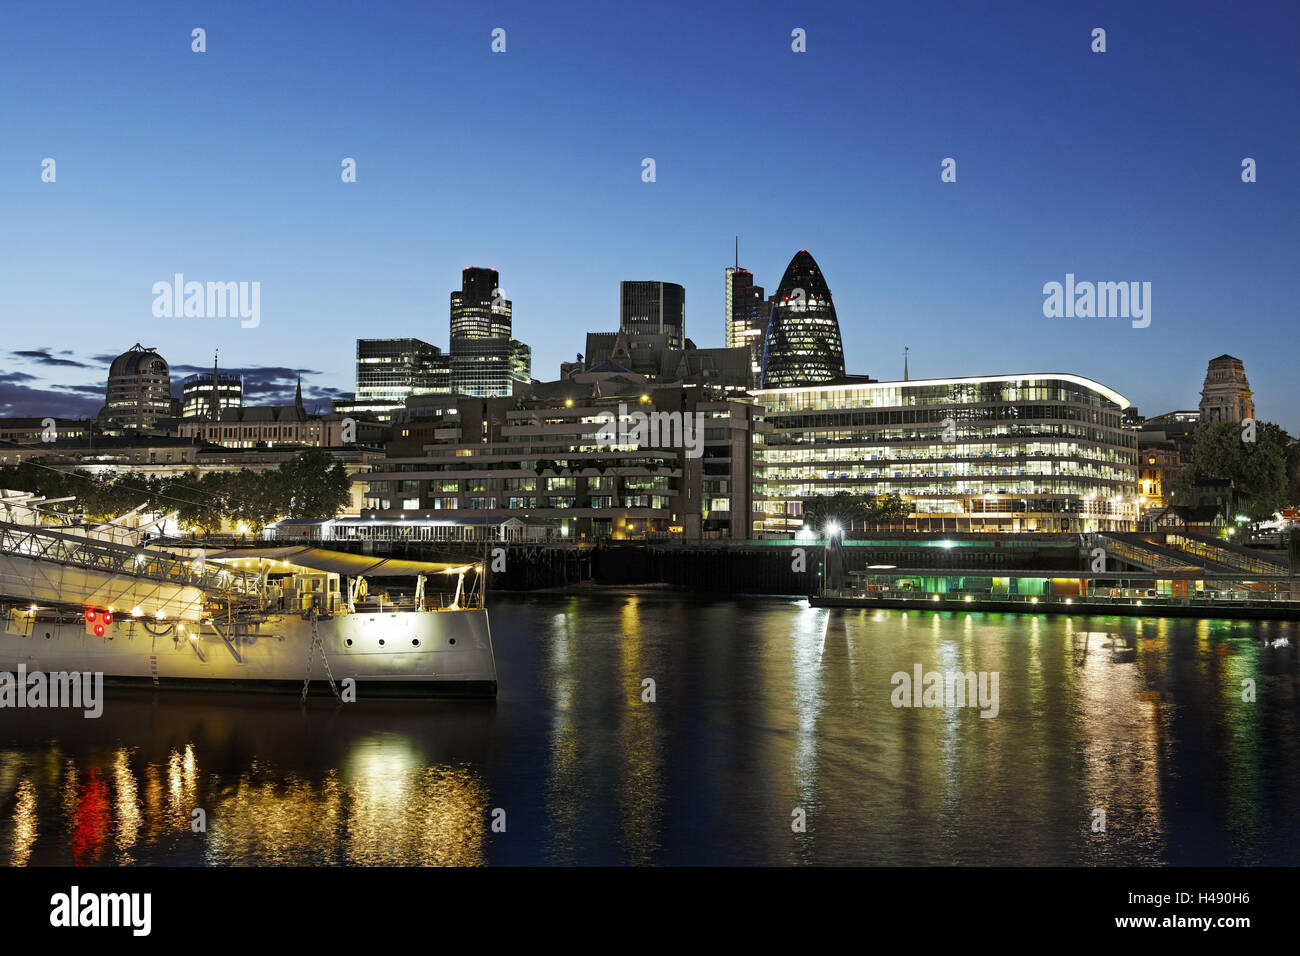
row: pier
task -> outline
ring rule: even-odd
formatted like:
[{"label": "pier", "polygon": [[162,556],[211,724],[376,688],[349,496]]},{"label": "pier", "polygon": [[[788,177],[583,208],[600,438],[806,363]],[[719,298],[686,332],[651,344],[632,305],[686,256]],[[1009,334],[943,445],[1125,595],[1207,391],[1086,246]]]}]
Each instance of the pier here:
[{"label": "pier", "polygon": [[1039,572],[1026,572],[994,577],[960,574],[935,577],[932,572],[896,571],[887,576],[855,573],[843,587],[824,589],[808,599],[815,607],[852,607],[1029,614],[1112,615],[1147,617],[1220,618],[1256,620],[1300,620],[1300,586],[1293,577],[1248,581],[1228,575],[1171,579],[1152,574],[1082,574],[1066,577],[1045,577]]}]

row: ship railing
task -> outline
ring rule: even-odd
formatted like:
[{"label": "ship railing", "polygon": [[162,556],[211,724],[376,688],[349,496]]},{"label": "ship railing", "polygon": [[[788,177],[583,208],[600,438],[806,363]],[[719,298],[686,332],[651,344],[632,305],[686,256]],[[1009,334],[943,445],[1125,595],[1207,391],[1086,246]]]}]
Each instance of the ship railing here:
[{"label": "ship railing", "polygon": [[460,610],[480,608],[481,604],[480,596],[476,593],[462,592],[457,605],[455,592],[426,592],[420,602],[410,596],[390,597],[383,595],[370,595],[364,600],[355,603],[357,613],[377,613]]},{"label": "ship railing", "polygon": [[[341,616],[350,613],[346,600],[340,595],[305,594],[295,599],[272,596],[263,601],[245,598],[235,602],[232,607],[229,601],[219,600],[208,602],[206,616],[217,618],[232,616],[236,618],[260,613],[264,615],[285,614],[308,615],[314,608],[320,616]],[[355,602],[355,614],[435,612],[478,609],[483,607],[481,595],[476,592],[462,592],[457,605],[455,592],[437,593],[426,592],[420,601],[409,595],[393,596],[374,594]]]},{"label": "ship railing", "polygon": [[122,574],[179,586],[189,586],[208,592],[233,593],[254,593],[257,587],[257,578],[243,572],[214,565],[168,551],[146,547],[134,547],[63,532],[45,527],[21,525],[0,521],[0,553],[111,574]]}]

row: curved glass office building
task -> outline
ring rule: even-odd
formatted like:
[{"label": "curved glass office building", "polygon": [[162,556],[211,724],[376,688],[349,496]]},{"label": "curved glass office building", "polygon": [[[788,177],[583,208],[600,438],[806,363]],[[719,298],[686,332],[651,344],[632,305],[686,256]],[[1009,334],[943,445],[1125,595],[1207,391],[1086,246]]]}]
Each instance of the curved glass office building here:
[{"label": "curved glass office building", "polygon": [[820,268],[807,250],[800,250],[788,265],[774,298],[764,348],[762,383],[764,388],[779,388],[805,386],[843,377],[845,369],[841,335],[831,294]]},{"label": "curved glass office building", "polygon": [[901,531],[1097,531],[1133,529],[1138,507],[1136,435],[1120,426],[1122,411],[1131,403],[1116,391],[1080,376],[1058,372],[1015,375],[848,384],[760,390],[753,393],[770,429],[754,452],[754,531],[791,532],[801,529],[804,499],[844,491],[856,495],[900,494],[910,504],[910,515],[891,524]]}]

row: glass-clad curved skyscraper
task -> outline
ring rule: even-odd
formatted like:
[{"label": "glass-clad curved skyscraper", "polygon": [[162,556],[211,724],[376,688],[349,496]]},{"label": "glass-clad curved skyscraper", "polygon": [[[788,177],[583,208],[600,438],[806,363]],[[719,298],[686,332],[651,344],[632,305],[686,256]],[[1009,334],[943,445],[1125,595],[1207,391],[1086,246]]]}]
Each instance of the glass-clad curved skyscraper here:
[{"label": "glass-clad curved skyscraper", "polygon": [[766,337],[763,364],[763,388],[800,387],[841,378],[845,371],[841,335],[830,291],[818,264],[806,250],[800,250],[789,263],[773,300],[773,306]]}]

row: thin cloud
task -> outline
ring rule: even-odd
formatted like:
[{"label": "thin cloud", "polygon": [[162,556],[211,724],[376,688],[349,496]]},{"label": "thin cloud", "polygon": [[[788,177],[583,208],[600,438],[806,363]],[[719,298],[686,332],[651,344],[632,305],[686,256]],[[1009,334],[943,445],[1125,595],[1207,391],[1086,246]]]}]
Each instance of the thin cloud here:
[{"label": "thin cloud", "polygon": [[[17,350],[9,352],[13,356],[29,360],[41,365],[82,368],[91,368],[96,367],[86,363],[58,357],[51,348],[42,348],[44,349]],[[72,354],[67,351],[60,354]]]},{"label": "thin cloud", "polygon": [[27,386],[8,380],[13,376],[23,373],[8,373],[0,376],[0,416],[8,417],[61,418],[83,419],[95,417],[103,405],[103,398],[84,398],[58,391]]}]

